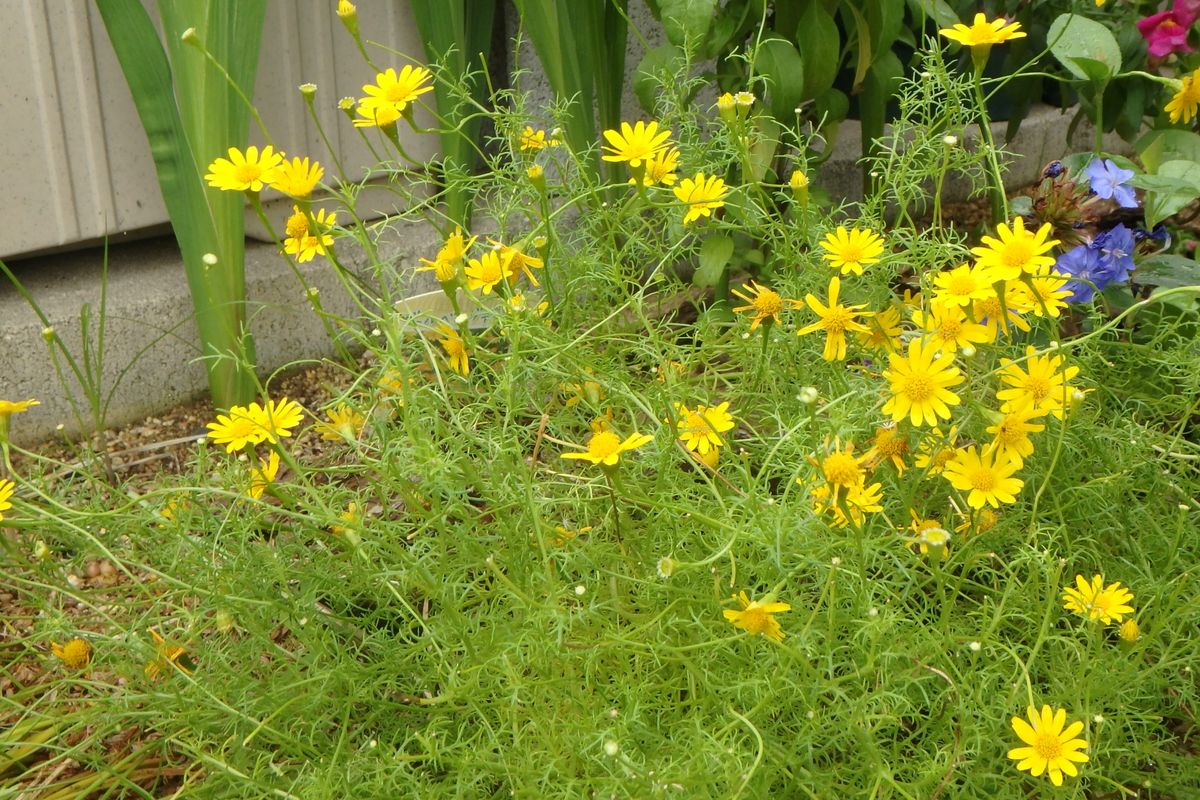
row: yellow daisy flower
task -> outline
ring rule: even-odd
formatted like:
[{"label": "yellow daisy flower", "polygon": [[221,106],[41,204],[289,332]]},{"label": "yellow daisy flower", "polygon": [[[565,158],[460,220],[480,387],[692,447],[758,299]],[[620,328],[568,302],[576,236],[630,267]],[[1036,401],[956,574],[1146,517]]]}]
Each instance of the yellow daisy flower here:
[{"label": "yellow daisy flower", "polygon": [[942,473],[946,464],[957,455],[956,443],[958,430],[957,426],[951,426],[946,433],[940,427],[936,425],[925,433],[918,446],[914,461],[916,467],[925,471],[928,476],[937,475]]},{"label": "yellow daisy flower", "polygon": [[1018,280],[1023,274],[1037,274],[1041,269],[1053,266],[1055,259],[1044,254],[1058,244],[1059,240],[1046,240],[1052,230],[1051,223],[1044,223],[1036,233],[1025,230],[1023,217],[1016,217],[1011,228],[1002,222],[997,228],[999,239],[988,236],[982,237],[983,246],[971,249],[977,257],[976,265],[989,271],[994,281]]},{"label": "yellow daisy flower", "polygon": [[984,299],[994,294],[992,288],[995,278],[989,271],[979,266],[963,264],[952,270],[941,271],[934,277],[934,301],[949,305],[970,306],[974,301]]},{"label": "yellow daisy flower", "polygon": [[725,205],[724,199],[728,194],[728,188],[722,178],[715,176],[706,176],[701,172],[697,172],[694,178],[684,178],[673,190],[676,197],[688,206],[682,223],[686,225],[703,216],[710,217],[712,211]]},{"label": "yellow daisy flower", "polygon": [[845,489],[840,504],[830,500],[832,495],[829,484],[821,484],[812,488],[811,493],[814,502],[813,509],[816,514],[828,513],[832,519],[831,524],[837,528],[846,528],[852,520],[856,527],[862,527],[867,513],[876,513],[882,511],[882,484],[878,482],[868,485],[861,480]]},{"label": "yellow daisy flower", "polygon": [[600,466],[614,467],[618,465],[621,454],[638,448],[651,441],[653,437],[648,435],[633,433],[623,441],[612,431],[605,429],[595,432],[590,438],[586,447],[586,452],[570,452],[561,454],[563,458],[585,460]]},{"label": "yellow daisy flower", "polygon": [[1069,277],[1052,270],[1046,270],[1039,274],[1028,278],[1026,282],[1014,284],[1014,290],[1025,296],[1024,307],[1037,316],[1059,317],[1063,309],[1067,307],[1066,299],[1072,295],[1072,291],[1065,287]]},{"label": "yellow daisy flower", "polygon": [[993,529],[998,521],[998,515],[989,508],[973,509],[970,513],[956,512],[962,521],[954,528],[957,533],[965,533],[972,530],[978,534],[984,533]]},{"label": "yellow daisy flower", "polygon": [[1181,121],[1187,125],[1194,118],[1200,105],[1200,68],[1182,77],[1176,93],[1163,109],[1169,114],[1170,122],[1177,123]]},{"label": "yellow daisy flower", "polygon": [[733,308],[735,312],[748,312],[753,315],[751,326],[751,332],[764,322],[768,325],[780,322],[779,313],[785,309],[797,309],[805,307],[803,301],[783,298],[780,294],[751,280],[749,284],[743,285],[746,295],[735,289],[730,293],[747,303],[747,305]]},{"label": "yellow daisy flower", "polygon": [[1033,454],[1034,446],[1028,434],[1042,432],[1046,427],[1033,421],[1041,418],[1042,414],[1028,404],[1020,407],[1016,407],[1006,413],[993,425],[987,428],[986,432],[994,436],[990,447],[996,449],[1000,454],[1016,462],[1019,466],[1023,464],[1024,459]]},{"label": "yellow daisy flower", "polygon": [[153,628],[147,629],[154,641],[156,647],[157,657],[145,666],[145,675],[150,680],[154,680],[166,669],[177,668],[189,676],[193,672],[195,665],[186,650],[180,646],[167,644],[161,635]]},{"label": "yellow daisy flower", "polygon": [[556,146],[561,143],[556,138],[548,138],[545,130],[536,130],[529,126],[525,126],[522,132],[518,138],[518,147],[521,152],[537,152],[551,146]]},{"label": "yellow daisy flower", "polygon": [[326,256],[328,247],[332,246],[334,239],[329,231],[336,223],[336,213],[328,213],[323,209],[317,210],[311,218],[297,206],[293,206],[293,213],[289,218],[285,227],[284,252],[296,257],[297,262],[302,263],[312,260],[316,255]]},{"label": "yellow daisy flower", "polygon": [[975,446],[960,450],[945,466],[943,476],[959,491],[969,491],[968,504],[973,508],[983,508],[986,504],[997,508],[1000,503],[1014,503],[1023,485],[1023,480],[1013,477],[1018,468],[1017,463],[991,449],[978,453]]},{"label": "yellow daisy flower", "polygon": [[874,313],[865,324],[868,331],[856,333],[856,338],[862,346],[877,353],[884,354],[896,351],[900,347],[902,331],[900,309],[893,303],[881,311]]},{"label": "yellow daisy flower", "polygon": [[913,310],[913,322],[927,334],[926,338],[944,352],[955,353],[961,348],[989,342],[994,338],[992,332],[986,327],[970,320],[959,304],[933,301],[928,312],[921,309]]},{"label": "yellow daisy flower", "polygon": [[1113,622],[1120,623],[1127,614],[1132,614],[1134,610],[1130,604],[1134,595],[1117,581],[1104,587],[1103,576],[1095,574],[1089,582],[1083,575],[1076,575],[1075,587],[1064,587],[1062,598],[1064,602],[1064,608],[1091,621],[1099,621],[1106,625]]},{"label": "yellow daisy flower", "polygon": [[1029,771],[1034,778],[1046,773],[1055,786],[1062,786],[1063,774],[1073,777],[1079,773],[1075,763],[1086,763],[1090,758],[1080,750],[1088,748],[1087,742],[1077,737],[1084,727],[1082,722],[1075,721],[1064,729],[1066,718],[1066,709],[1052,710],[1049,705],[1043,705],[1040,713],[1031,706],[1027,708],[1028,721],[1016,716],[1011,718],[1012,729],[1026,746],[1009,749],[1008,758],[1018,761],[1016,769]]},{"label": "yellow daisy flower", "polygon": [[658,122],[652,121],[648,123],[639,120],[634,127],[625,122],[621,122],[619,130],[605,130],[602,135],[610,143],[602,149],[609,151],[601,156],[603,160],[613,162],[627,162],[631,168],[636,169],[669,146],[667,141],[672,131],[666,130],[658,131]]},{"label": "yellow daisy flower", "polygon": [[342,402],[335,407],[327,410],[328,422],[318,422],[316,426],[322,440],[332,441],[345,440],[353,440],[358,439],[365,424],[365,417],[355,409]]},{"label": "yellow daisy flower", "polygon": [[910,449],[908,441],[900,432],[896,425],[884,425],[876,428],[872,446],[865,454],[868,463],[872,465],[890,461],[895,468],[898,475],[902,475],[907,467],[904,460]]},{"label": "yellow daisy flower", "polygon": [[531,270],[544,268],[544,262],[541,258],[530,255],[524,251],[520,245],[512,246],[489,240],[499,250],[500,259],[506,263],[511,274],[508,277],[510,285],[515,285],[522,272],[532,285],[536,287],[541,286]]},{"label": "yellow daisy flower", "polygon": [[1123,622],[1119,628],[1119,636],[1124,643],[1131,644],[1136,643],[1140,638],[1140,629],[1138,624],[1134,618],[1131,617]]},{"label": "yellow daisy flower", "polygon": [[248,493],[251,498],[256,500],[260,499],[267,487],[275,481],[280,467],[280,458],[277,452],[271,451],[267,459],[259,459],[259,466],[250,468],[250,482]]},{"label": "yellow daisy flower", "polygon": [[843,275],[853,272],[862,276],[865,266],[878,262],[884,250],[884,239],[869,229],[854,229],[849,231],[843,226],[839,226],[836,231],[828,233],[820,245],[827,252],[821,256],[832,267],[840,270]]},{"label": "yellow daisy flower", "polygon": [[483,294],[489,294],[498,284],[513,276],[511,259],[503,259],[497,250],[490,250],[482,255],[480,259],[471,259],[464,271],[467,278],[468,288],[472,290],[481,289]]},{"label": "yellow daisy flower", "polygon": [[434,261],[419,259],[426,266],[420,267],[415,271],[434,271],[436,279],[441,283],[447,283],[454,280],[466,254],[478,238],[473,236],[467,241],[460,227],[456,226],[455,231],[448,237],[443,245],[439,250]]},{"label": "yellow daisy flower", "polygon": [[284,159],[275,172],[274,178],[270,183],[270,187],[298,199],[304,199],[309,197],[317,184],[323,176],[324,170],[320,164],[307,158],[301,159],[297,157],[289,161]]},{"label": "yellow daisy flower", "polygon": [[458,374],[464,377],[469,375],[470,369],[469,352],[465,343],[457,331],[448,325],[442,323],[437,326],[437,330],[443,337],[440,341],[441,346],[445,350],[451,369]]},{"label": "yellow daisy flower", "polygon": [[910,542],[921,554],[926,556],[932,554],[937,560],[944,560],[948,555],[948,549],[951,538],[950,532],[944,529],[937,519],[921,519],[913,512],[913,524],[909,527],[913,534]]},{"label": "yellow daisy flower", "polygon": [[256,146],[249,146],[243,154],[237,147],[229,147],[228,152],[229,159],[219,157],[210,164],[205,178],[209,186],[227,191],[258,192],[276,180],[280,163],[284,154],[275,152],[270,144],[260,151]]},{"label": "yellow daisy flower", "polygon": [[724,402],[711,408],[701,404],[691,411],[685,404],[674,403],[677,417],[678,439],[682,441],[687,449],[706,455],[710,450],[724,446],[725,441],[718,435],[732,429],[736,425],[728,412],[729,402]]},{"label": "yellow daisy flower", "polygon": [[823,357],[826,361],[845,360],[847,347],[845,335],[847,331],[867,333],[869,329],[855,320],[863,314],[859,311],[864,305],[842,305],[837,302],[840,289],[840,279],[836,275],[830,279],[827,305],[811,294],[806,295],[807,306],[818,315],[819,320],[799,330],[797,334],[802,336],[822,329],[826,335]]},{"label": "yellow daisy flower", "polygon": [[23,413],[33,406],[40,405],[40,401],[33,399],[22,401],[10,401],[0,399],[0,422],[6,422],[12,414]]},{"label": "yellow daisy flower", "polygon": [[87,667],[90,662],[93,652],[91,645],[86,641],[80,638],[73,638],[64,644],[52,643],[51,648],[53,655],[60,659],[68,669],[81,670]]},{"label": "yellow daisy flower", "polygon": [[971,27],[958,22],[953,27],[938,30],[941,35],[960,44],[974,48],[987,47],[1027,36],[1025,32],[1020,31],[1020,22],[1009,22],[1001,17],[988,22],[985,13],[976,13]]},{"label": "yellow daisy flower", "polygon": [[245,406],[232,406],[228,415],[218,414],[216,421],[206,424],[209,431],[207,438],[215,444],[226,444],[227,454],[242,449],[247,445],[258,444],[266,438],[266,432],[259,423],[258,418]]},{"label": "yellow daisy flower", "polygon": [[[839,440],[835,439],[831,451],[826,441],[827,454],[822,458],[810,455],[807,461],[819,469],[828,489],[831,505],[837,505],[840,498],[853,488],[863,486],[865,476],[863,465],[869,458],[869,452],[857,457],[853,454],[855,445],[848,441],[843,449]],[[797,483],[804,482],[798,478]]]},{"label": "yellow daisy flower", "polygon": [[427,83],[433,75],[427,68],[407,65],[398,73],[392,68],[377,74],[375,84],[365,84],[362,88],[367,97],[358,100],[357,111],[359,118],[352,123],[357,127],[385,126],[395,123],[408,107],[422,95],[433,90],[433,86]]},{"label": "yellow daisy flower", "polygon": [[1066,356],[1053,354],[1037,355],[1036,349],[1031,345],[1026,348],[1027,357],[1024,369],[1020,364],[1005,358],[1001,359],[1000,381],[1007,386],[997,391],[997,398],[1002,402],[1001,411],[1006,413],[1015,408],[1028,403],[1040,414],[1051,413],[1061,420],[1065,408],[1069,406],[1074,388],[1068,382],[1079,374],[1078,366],[1063,366]]},{"label": "yellow daisy flower", "polygon": [[1011,333],[1010,326],[1027,333],[1031,328],[1030,323],[1021,315],[1028,310],[1029,295],[1022,290],[1022,285],[1016,282],[1010,281],[1004,284],[1005,301],[1003,305],[993,289],[985,298],[974,301],[972,312],[977,320],[987,329],[992,340],[998,339],[1001,334],[1007,335]]},{"label": "yellow daisy flower", "polygon": [[[642,180],[643,185],[648,187],[658,184],[666,186],[673,186],[677,180],[676,171],[681,154],[677,148],[671,147],[659,151],[645,162],[645,170]],[[629,178],[629,183],[636,183],[636,178]]]},{"label": "yellow daisy flower", "polygon": [[950,405],[958,405],[961,399],[948,388],[960,384],[965,380],[958,368],[953,363],[953,354],[941,352],[935,343],[922,340],[914,340],[909,343],[907,354],[893,353],[889,355],[889,368],[883,372],[883,377],[889,382],[892,395],[882,408],[883,413],[898,423],[907,417],[913,426],[937,424],[939,418],[950,419]]},{"label": "yellow daisy flower", "polygon": [[738,602],[740,609],[726,609],[722,611],[724,618],[736,627],[754,635],[760,634],[777,642],[781,642],[785,635],[774,615],[790,611],[791,605],[766,599],[762,601],[751,601],[744,590],[740,592],[732,598]]},{"label": "yellow daisy flower", "polygon": [[303,421],[303,408],[297,402],[284,398],[278,401],[269,400],[264,408],[252,402],[248,408],[249,415],[254,418],[263,432],[265,441],[275,445],[280,437],[286,438],[291,436],[291,430]]}]

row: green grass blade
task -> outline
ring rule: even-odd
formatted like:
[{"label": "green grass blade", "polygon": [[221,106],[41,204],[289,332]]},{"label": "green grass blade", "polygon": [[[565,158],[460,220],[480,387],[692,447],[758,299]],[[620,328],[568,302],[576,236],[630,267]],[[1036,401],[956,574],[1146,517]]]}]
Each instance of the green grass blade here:
[{"label": "green grass blade", "polygon": [[[495,10],[495,0],[410,0],[429,63],[441,62],[455,75],[466,75],[471,69],[479,67],[479,54],[489,51]],[[440,136],[446,174],[473,170],[478,161],[474,144],[480,136],[482,119],[477,117],[464,121],[457,118],[457,102],[447,85],[440,81],[435,84],[435,94],[440,114],[450,122],[458,126],[458,130],[448,130]],[[469,227],[471,194],[466,191],[467,187],[459,181],[451,184],[446,194],[446,213],[451,220],[465,228]],[[487,92],[483,81],[477,79],[471,88],[475,99],[482,104],[486,102]]]}]

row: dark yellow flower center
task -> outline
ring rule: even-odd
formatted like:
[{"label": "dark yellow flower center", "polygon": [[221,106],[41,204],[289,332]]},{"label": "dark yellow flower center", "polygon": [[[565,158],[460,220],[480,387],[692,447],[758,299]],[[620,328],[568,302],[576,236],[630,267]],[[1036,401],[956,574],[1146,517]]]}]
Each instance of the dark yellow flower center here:
[{"label": "dark yellow flower center", "polygon": [[978,469],[970,478],[972,488],[981,492],[989,493],[996,487],[997,481],[995,473],[990,469]]},{"label": "dark yellow flower center", "polygon": [[823,461],[822,468],[827,481],[831,484],[843,486],[848,486],[857,483],[861,474],[859,464],[852,456],[842,452],[834,452]]},{"label": "dark yellow flower center", "polygon": [[1022,268],[1034,257],[1033,249],[1027,241],[1023,240],[1015,240],[1007,243],[1000,256],[1000,261],[1005,265],[1012,268]]},{"label": "dark yellow flower center", "polygon": [[752,303],[758,315],[764,317],[777,315],[782,310],[782,299],[779,294],[771,290],[762,289]]},{"label": "dark yellow flower center", "polygon": [[263,171],[261,167],[255,163],[246,163],[235,167],[234,174],[235,180],[239,183],[250,184],[260,179]]},{"label": "dark yellow flower center", "polygon": [[903,389],[903,393],[911,402],[920,403],[931,399],[936,391],[936,386],[927,374],[912,374],[906,379]]},{"label": "dark yellow flower center", "polygon": [[764,630],[769,622],[769,615],[760,607],[752,606],[741,612],[740,620],[748,632],[756,634]]},{"label": "dark yellow flower center", "polygon": [[830,334],[840,334],[844,332],[849,324],[852,320],[851,312],[843,306],[838,305],[830,307],[827,315],[823,318],[822,323],[825,330]]},{"label": "dark yellow flower center", "polygon": [[1039,732],[1033,748],[1039,757],[1051,763],[1063,757],[1063,750],[1062,743],[1057,735],[1046,732]]},{"label": "dark yellow flower center", "polygon": [[978,283],[974,276],[968,272],[955,275],[953,273],[947,284],[947,289],[951,295],[962,297],[968,296],[977,290]]},{"label": "dark yellow flower center", "polygon": [[858,243],[846,243],[841,246],[837,255],[843,262],[850,263],[856,263],[861,261],[864,256],[863,249]]},{"label": "dark yellow flower center", "polygon": [[588,447],[589,454],[599,459],[605,459],[618,452],[620,444],[620,440],[617,435],[609,431],[603,431],[594,435],[589,442]]},{"label": "dark yellow flower center", "polygon": [[1026,393],[1036,402],[1041,402],[1050,394],[1052,386],[1050,381],[1043,377],[1039,376],[1030,375],[1026,381],[1024,388]]}]

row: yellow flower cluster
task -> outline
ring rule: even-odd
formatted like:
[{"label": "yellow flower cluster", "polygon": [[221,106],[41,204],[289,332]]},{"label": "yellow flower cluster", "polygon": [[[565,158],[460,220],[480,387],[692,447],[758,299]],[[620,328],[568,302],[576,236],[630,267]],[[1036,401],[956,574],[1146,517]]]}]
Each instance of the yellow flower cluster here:
[{"label": "yellow flower cluster", "polygon": [[[887,364],[880,373],[888,388],[881,411],[890,423],[877,428],[872,448],[856,457],[853,443],[837,441],[823,453],[809,457],[817,475],[797,481],[810,487],[816,512],[829,515],[835,526],[862,525],[867,515],[882,510],[881,484],[871,479],[871,469],[888,462],[902,475],[910,448],[923,478],[940,475],[962,494],[977,526],[983,509],[1015,502],[1024,482],[1015,475],[1035,449],[1031,436],[1044,431],[1047,415],[1060,419],[1080,392],[1072,383],[1080,371],[1052,348],[1044,353],[1028,345],[1024,359],[1001,358],[994,374],[999,385],[995,392],[998,409],[989,413],[983,437],[959,446],[957,426],[941,429],[961,403],[960,389],[967,381],[965,367],[978,348],[1031,328],[1029,316],[1058,317],[1065,305],[1067,277],[1054,271],[1049,224],[1031,232],[1019,217],[972,250],[977,261],[932,275],[930,296],[905,296],[914,329],[906,334],[898,302],[876,312],[843,300],[840,276],[831,277],[825,300],[809,294],[804,303],[819,319],[797,330],[799,335],[824,332],[823,358],[828,361],[847,360],[852,340]],[[823,259],[843,274],[858,274],[885,256],[886,243],[868,227],[837,227],[822,240]],[[752,313],[752,327],[777,320],[780,309],[800,305],[753,283],[748,294],[734,293],[748,303],[734,310]],[[910,509],[914,517],[913,540],[924,552],[945,547],[944,530]],[[909,431],[926,429],[912,449]]]},{"label": "yellow flower cluster", "polygon": [[607,143],[603,148],[602,160],[627,164],[631,172],[630,182],[642,188],[658,185],[673,186],[673,194],[685,207],[683,224],[688,225],[703,217],[711,217],[714,211],[723,207],[730,190],[721,177],[697,171],[694,175],[677,181],[676,171],[680,157],[679,151],[669,140],[671,130],[659,130],[658,122],[638,122],[632,126],[627,122],[622,122],[619,129],[605,130],[603,135]]},{"label": "yellow flower cluster", "polygon": [[[215,422],[208,423],[208,439],[216,444],[225,444],[228,454],[264,442],[275,445],[283,438],[291,437],[293,429],[303,421],[303,409],[298,403],[285,398],[279,401],[269,400],[264,406],[254,401],[247,406],[232,406],[227,414],[218,414]],[[251,498],[258,499],[277,478],[280,465],[280,454],[274,448],[266,458],[259,458],[258,465],[250,468],[247,492]]]}]

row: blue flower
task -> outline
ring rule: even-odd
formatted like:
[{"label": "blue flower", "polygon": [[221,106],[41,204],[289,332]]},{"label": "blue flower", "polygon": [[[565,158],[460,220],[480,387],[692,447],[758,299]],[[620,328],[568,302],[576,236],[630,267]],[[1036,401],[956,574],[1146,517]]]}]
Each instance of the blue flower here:
[{"label": "blue flower", "polygon": [[1101,255],[1098,251],[1085,244],[1076,247],[1060,256],[1055,263],[1054,269],[1059,272],[1071,276],[1072,280],[1068,281],[1063,288],[1073,291],[1066,299],[1067,303],[1083,303],[1090,302],[1098,285],[1097,274],[1100,270]]},{"label": "blue flower", "polygon": [[1135,234],[1121,223],[1111,229],[1098,234],[1091,242],[1076,247],[1059,257],[1053,269],[1072,277],[1063,287],[1073,292],[1066,300],[1071,303],[1090,302],[1096,290],[1103,290],[1109,283],[1126,281],[1134,268],[1133,255],[1135,244]]},{"label": "blue flower", "polygon": [[1134,233],[1123,224],[1118,224],[1109,230],[1097,235],[1090,246],[1099,251],[1101,256],[1101,272],[1108,277],[1106,282],[1125,282],[1135,267],[1133,260],[1135,241]]},{"label": "blue flower", "polygon": [[1138,204],[1133,188],[1125,183],[1136,174],[1131,170],[1120,169],[1111,159],[1094,159],[1086,169],[1091,191],[1101,198],[1114,200],[1122,208],[1137,208]]}]

